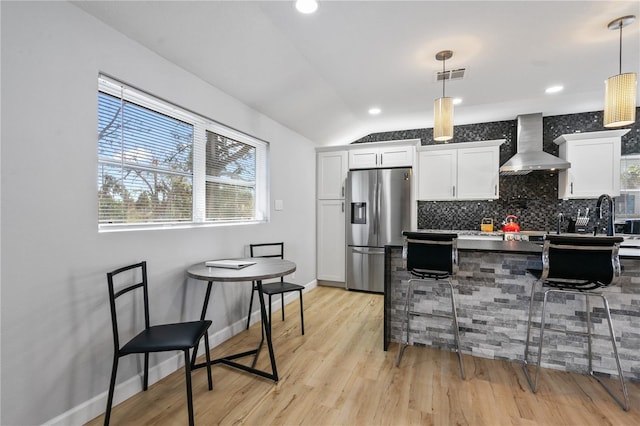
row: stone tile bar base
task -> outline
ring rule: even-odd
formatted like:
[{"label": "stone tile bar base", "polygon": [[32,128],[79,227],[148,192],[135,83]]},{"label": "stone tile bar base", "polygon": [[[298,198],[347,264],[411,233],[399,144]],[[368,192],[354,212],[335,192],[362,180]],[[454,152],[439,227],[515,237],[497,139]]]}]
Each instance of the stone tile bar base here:
[{"label": "stone tile bar base", "polygon": [[[540,254],[473,251],[459,250],[459,270],[454,285],[463,353],[486,358],[519,361],[523,359],[530,294],[534,279],[526,272],[527,268],[541,268]],[[623,273],[620,285],[604,290],[610,306],[623,373],[626,379],[640,382],[640,259],[622,259]],[[399,342],[401,338],[401,324],[409,275],[402,265],[402,246],[387,246],[385,252],[385,309],[384,346],[386,351],[389,342]],[[587,372],[587,337],[545,331],[542,359],[543,367],[575,372]],[[554,328],[586,331],[585,297],[553,295],[547,303],[546,323]],[[455,345],[450,320],[427,317],[415,317],[411,320],[410,343],[417,346],[435,347],[452,351]],[[593,355],[594,371],[616,375],[616,368],[608,332],[607,322],[601,299],[591,297],[592,319],[594,326]],[[434,310],[450,311],[450,303],[444,287],[422,286],[413,295],[419,307],[427,312]],[[535,363],[543,294],[537,290],[535,297],[530,357]]]}]

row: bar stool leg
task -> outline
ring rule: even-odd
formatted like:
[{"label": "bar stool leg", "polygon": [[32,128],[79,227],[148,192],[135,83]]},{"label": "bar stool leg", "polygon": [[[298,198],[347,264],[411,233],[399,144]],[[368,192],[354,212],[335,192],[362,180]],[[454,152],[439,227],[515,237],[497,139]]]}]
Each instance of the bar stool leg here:
[{"label": "bar stool leg", "polygon": [[624,402],[619,399],[612,391],[599,377],[595,375],[595,372],[590,369],[589,374],[597,380],[605,389],[616,402],[620,405],[623,410],[628,411],[629,409],[629,398],[621,367],[616,344],[614,331],[608,301],[604,295],[599,294],[598,296],[602,298],[606,312],[610,336],[615,359],[620,383],[624,399]]},{"label": "bar stool leg", "polygon": [[[409,304],[413,294],[413,280],[409,280],[408,283],[407,292],[404,309],[404,318],[402,324],[399,348],[396,359],[396,367],[399,367],[404,351],[406,347],[409,343]],[[406,339],[404,343],[402,341],[405,331],[406,328]]]},{"label": "bar stool leg", "polygon": [[459,330],[457,318],[457,312],[455,303],[453,286],[451,280],[447,280],[447,285],[448,283],[450,289],[451,305],[453,317],[452,320],[453,321],[454,335],[459,362],[459,366],[462,380],[465,380],[465,375],[463,359],[460,344]]},{"label": "bar stool leg", "polygon": [[522,368],[528,383],[532,391],[535,392],[535,388],[532,381],[527,368],[529,363],[528,356],[529,358],[529,346],[531,334],[532,316],[533,306],[536,287],[539,281],[536,280],[533,284],[531,292],[529,309],[527,327],[527,333],[525,343],[525,347]]},{"label": "bar stool leg", "polygon": [[586,305],[586,317],[587,323],[588,345],[588,368],[589,374],[593,374],[592,357],[592,332],[593,328],[591,318],[591,309],[589,295],[585,293]]},{"label": "bar stool leg", "polygon": [[537,389],[539,371],[541,362],[542,348],[543,341],[544,335],[545,317],[546,307],[549,291],[549,290],[544,292],[543,304],[541,316],[540,332],[540,336],[538,346],[538,352],[533,385],[530,380],[529,383],[533,393],[536,393]]}]

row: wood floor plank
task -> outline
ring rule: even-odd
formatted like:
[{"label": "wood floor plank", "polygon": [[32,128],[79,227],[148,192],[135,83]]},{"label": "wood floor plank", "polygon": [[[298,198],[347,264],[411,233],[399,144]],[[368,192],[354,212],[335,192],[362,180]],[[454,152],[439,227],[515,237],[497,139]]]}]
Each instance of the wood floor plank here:
[{"label": "wood floor plank", "polygon": [[[436,349],[408,346],[399,367],[395,367],[397,344],[391,344],[388,352],[382,351],[383,296],[328,287],[318,287],[304,295],[305,335],[300,334],[299,303],[286,305],[286,321],[282,322],[278,312],[274,313],[273,336],[280,380],[277,384],[226,366],[217,365],[213,368],[214,390],[208,392],[205,369],[193,372],[193,392],[196,425],[495,425],[640,425],[640,383],[628,383],[632,408],[625,413],[595,380],[585,375],[542,369],[537,394],[531,392],[518,363],[464,356],[467,380],[460,379],[457,355]],[[180,370],[113,408],[111,425],[187,425],[184,371]],[[260,338],[259,323],[245,331],[211,350],[214,358],[252,348]],[[257,362],[261,368],[269,368],[269,358],[265,349]],[[87,423],[92,426],[103,424],[103,415]],[[617,382],[611,380],[611,386],[616,389]]]}]

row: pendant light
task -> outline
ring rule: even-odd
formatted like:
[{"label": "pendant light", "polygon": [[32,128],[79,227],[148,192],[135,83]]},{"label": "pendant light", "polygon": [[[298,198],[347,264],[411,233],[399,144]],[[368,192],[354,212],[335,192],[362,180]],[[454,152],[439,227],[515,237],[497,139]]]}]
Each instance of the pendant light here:
[{"label": "pendant light", "polygon": [[435,57],[438,61],[442,61],[443,65],[443,72],[442,77],[443,89],[442,97],[435,100],[434,103],[434,118],[433,137],[435,141],[444,142],[451,140],[453,137],[453,99],[450,97],[445,97],[445,61],[451,58],[454,53],[450,50],[445,50],[437,53]]},{"label": "pendant light", "polygon": [[632,23],[635,19],[635,15],[629,15],[611,21],[608,25],[609,30],[620,30],[619,47],[619,74],[608,78],[605,83],[604,127],[609,128],[620,127],[635,124],[637,81],[637,77],[636,73],[622,73],[621,69],[622,63],[622,28]]}]

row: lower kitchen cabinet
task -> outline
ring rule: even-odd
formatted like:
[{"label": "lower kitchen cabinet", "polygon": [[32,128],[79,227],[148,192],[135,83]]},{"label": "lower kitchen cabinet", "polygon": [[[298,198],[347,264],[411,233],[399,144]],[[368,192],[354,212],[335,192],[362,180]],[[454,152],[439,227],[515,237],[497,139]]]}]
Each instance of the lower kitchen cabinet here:
[{"label": "lower kitchen cabinet", "polygon": [[341,282],[342,284],[345,280],[345,249],[346,245],[345,222],[345,200],[337,199],[339,200],[317,200],[317,280]]}]

